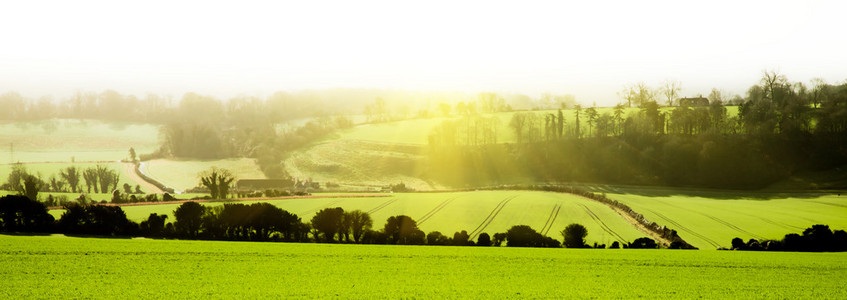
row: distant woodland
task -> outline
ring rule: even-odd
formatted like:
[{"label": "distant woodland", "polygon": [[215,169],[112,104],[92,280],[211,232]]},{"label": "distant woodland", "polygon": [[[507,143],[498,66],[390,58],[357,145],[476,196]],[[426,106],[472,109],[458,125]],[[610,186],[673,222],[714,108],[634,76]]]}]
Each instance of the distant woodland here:
[{"label": "distant woodland", "polygon": [[[569,111],[515,113],[508,125],[518,138],[518,143],[504,144],[485,138],[491,130],[485,117],[467,113],[463,120],[446,122],[432,133],[429,146],[430,168],[427,174],[430,178],[459,186],[497,185],[518,182],[558,182],[567,181],[624,184],[729,188],[760,188],[800,171],[826,170],[847,163],[847,84],[831,85],[818,80],[810,87],[789,81],[786,77],[775,72],[765,72],[760,83],[749,88],[745,98],[724,99],[717,89],[701,101],[675,101],[673,84],[654,90],[641,84],[627,87],[621,94],[625,101],[609,112],[599,114],[595,107],[583,108],[579,106]],[[728,115],[725,105],[728,100],[739,104],[737,117]],[[624,117],[624,108],[639,106],[638,113]],[[563,113],[574,113],[575,122],[568,124]],[[663,97],[670,109],[662,109],[659,103]]]},{"label": "distant woodland", "polygon": [[[536,100],[522,95],[426,93],[345,89],[292,93],[278,92],[266,98],[238,97],[223,101],[190,92],[177,101],[168,97],[149,95],[141,99],[111,91],[99,93],[80,93],[59,103],[50,98],[26,99],[15,93],[0,95],[0,120],[22,121],[55,118],[82,118],[113,121],[161,124],[159,151],[139,154],[141,160],[162,157],[205,159],[236,157],[254,158],[268,178],[288,178],[281,161],[289,151],[302,147],[336,130],[351,127],[357,122],[375,123],[417,118],[448,117],[430,133],[421,178],[456,187],[466,187],[535,182],[572,182],[734,188],[759,188],[802,171],[826,170],[847,163],[847,84],[829,84],[816,79],[809,85],[791,81],[777,72],[769,71],[743,95],[728,95],[714,89],[707,97],[680,98],[680,83],[669,81],[656,89],[641,83],[628,86],[618,93],[622,102],[613,108],[583,107],[570,95],[543,95]],[[497,140],[498,131],[510,130],[517,139],[509,144]],[[515,111],[507,124],[503,124],[490,113]],[[738,114],[728,113],[727,105],[736,105]]]}]

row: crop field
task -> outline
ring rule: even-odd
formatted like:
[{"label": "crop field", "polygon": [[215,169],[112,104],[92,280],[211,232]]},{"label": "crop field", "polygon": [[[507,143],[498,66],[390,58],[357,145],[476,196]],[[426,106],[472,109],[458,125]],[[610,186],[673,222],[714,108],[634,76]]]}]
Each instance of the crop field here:
[{"label": "crop field", "polygon": [[767,253],[763,252],[554,249],[490,247],[408,246],[273,243],[80,238],[57,236],[1,236],[0,240],[0,277],[0,296],[11,299],[28,298],[238,298],[510,298],[517,297],[540,298],[819,298],[840,299],[847,297],[843,284],[847,278],[847,253]]},{"label": "crop field", "polygon": [[847,197],[836,194],[800,193],[764,193],[739,191],[695,190],[656,188],[599,188],[597,192],[606,192],[608,197],[623,202],[644,215],[647,219],[676,229],[681,237],[693,245],[702,249],[713,249],[719,247],[729,247],[732,238],[737,237],[744,239],[780,239],[787,233],[801,233],[804,229],[816,224],[825,224],[834,229],[847,229]]},{"label": "crop field", "polygon": [[144,162],[141,169],[143,173],[178,191],[182,191],[199,185],[199,173],[208,170],[212,167],[227,169],[233,172],[237,179],[262,179],[266,178],[259,168],[252,159],[244,158],[235,158],[233,159],[211,160],[176,160],[158,159]]},{"label": "crop field", "polygon": [[294,177],[311,178],[321,183],[330,182],[339,183],[347,185],[357,185],[364,189],[373,189],[391,183],[398,183],[403,182],[406,186],[420,190],[431,190],[443,188],[440,184],[420,180],[424,159],[422,146],[416,145],[387,144],[363,141],[347,140],[336,140],[314,145],[305,150],[292,152],[285,160],[286,171]]},{"label": "crop field", "polygon": [[111,123],[88,120],[64,119],[54,119],[42,121],[0,124],[0,163],[5,164],[17,162],[54,162],[115,161],[127,158],[129,148],[134,147],[137,153],[149,153],[158,148],[158,126],[154,125],[122,123]]}]

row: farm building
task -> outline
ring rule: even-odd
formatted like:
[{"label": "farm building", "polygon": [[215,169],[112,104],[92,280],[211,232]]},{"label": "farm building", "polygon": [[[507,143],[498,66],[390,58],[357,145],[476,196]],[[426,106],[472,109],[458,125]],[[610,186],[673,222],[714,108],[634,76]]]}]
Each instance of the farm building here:
[{"label": "farm building", "polygon": [[706,98],[702,97],[692,97],[690,98],[682,98],[678,99],[677,103],[681,106],[708,106],[710,101]]},{"label": "farm building", "polygon": [[238,191],[252,191],[275,190],[288,190],[293,188],[295,184],[294,180],[288,179],[241,179],[236,182],[236,186]]}]

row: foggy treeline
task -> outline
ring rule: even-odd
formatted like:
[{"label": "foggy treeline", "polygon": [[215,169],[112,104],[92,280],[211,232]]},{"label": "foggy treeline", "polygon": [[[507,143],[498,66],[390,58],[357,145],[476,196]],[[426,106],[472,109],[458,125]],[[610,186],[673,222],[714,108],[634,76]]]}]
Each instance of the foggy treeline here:
[{"label": "foggy treeline", "polygon": [[[446,123],[435,129],[430,137],[428,170],[424,173],[428,178],[459,186],[497,185],[518,182],[544,182],[573,181],[603,183],[736,188],[760,188],[799,172],[826,170],[847,163],[847,84],[831,85],[818,81],[811,87],[792,82],[776,72],[765,72],[760,83],[749,88],[744,98],[731,100],[740,102],[737,116],[730,116],[720,95],[710,95],[711,101],[677,103],[675,107],[662,109],[658,103],[661,93],[632,89],[638,101],[625,101],[609,111],[601,113],[595,108],[578,108],[568,111],[515,113],[508,125],[519,141],[514,144],[497,144],[467,133],[487,133],[484,116],[466,116],[467,124],[482,124],[469,130],[462,122]],[[624,114],[625,106],[640,106],[637,113]],[[570,123],[562,116],[571,113],[576,121]]]},{"label": "foggy treeline", "polygon": [[[262,116],[264,120],[274,123],[282,123],[299,119],[324,116],[369,114],[371,109],[377,109],[375,99],[383,99],[383,111],[390,111],[391,118],[402,119],[422,114],[431,114],[442,109],[438,106],[443,103],[451,105],[460,102],[475,101],[478,95],[474,93],[425,91],[420,92],[396,90],[358,89],[332,89],[328,90],[309,90],[293,92],[277,92],[267,97],[241,96],[224,99],[193,93],[187,93],[179,97],[148,94],[142,97],[122,94],[113,90],[99,92],[79,92],[69,97],[59,99],[49,96],[37,98],[27,98],[14,91],[6,92],[0,96],[0,120],[13,121],[35,121],[56,118],[70,118],[145,123],[164,124],[176,118],[203,118],[199,113],[212,112],[211,117],[244,117],[243,112],[252,110]],[[547,93],[535,98],[521,94],[506,94],[501,96],[510,107],[521,110],[567,108],[577,104],[574,95],[556,95]],[[240,111],[241,115],[229,115]],[[211,105],[205,109],[202,105]],[[204,110],[194,111],[200,107]]]}]

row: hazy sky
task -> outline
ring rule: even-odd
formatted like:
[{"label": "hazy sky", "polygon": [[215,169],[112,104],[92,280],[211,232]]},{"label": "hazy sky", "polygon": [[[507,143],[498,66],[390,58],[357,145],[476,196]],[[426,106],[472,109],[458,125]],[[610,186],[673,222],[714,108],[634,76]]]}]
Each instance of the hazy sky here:
[{"label": "hazy sky", "polygon": [[293,1],[289,3],[236,1],[139,1],[133,5],[120,1],[5,1],[0,7],[0,92],[17,91],[28,97],[52,95],[60,99],[78,90],[97,91],[108,89],[141,96],[149,92],[179,96],[188,90],[224,98],[241,94],[263,96],[274,91],[338,87],[513,92],[535,95],[546,92],[575,94],[579,102],[606,105],[620,101],[616,94],[625,84],[641,81],[656,87],[666,78],[682,81],[684,95],[706,94],[713,87],[740,94],[757,81],[763,69],[777,69],[793,81],[805,81],[818,76],[835,83],[847,79],[847,26],[844,22],[847,1],[733,1],[693,1],[691,5],[674,1],[576,1],[536,2],[532,1],[494,2],[422,1],[416,4],[398,1]]}]

